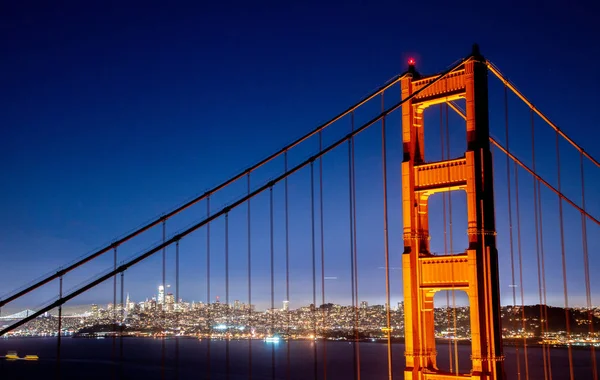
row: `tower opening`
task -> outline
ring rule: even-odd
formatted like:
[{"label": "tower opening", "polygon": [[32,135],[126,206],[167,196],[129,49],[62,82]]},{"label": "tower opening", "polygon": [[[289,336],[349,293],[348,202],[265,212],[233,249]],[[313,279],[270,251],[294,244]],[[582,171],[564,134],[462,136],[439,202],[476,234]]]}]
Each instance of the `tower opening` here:
[{"label": "tower opening", "polygon": [[467,294],[464,290],[439,290],[434,297],[434,324],[436,341],[437,361],[438,370],[445,372],[456,374],[458,368],[458,374],[470,373],[471,369],[471,342],[470,315],[471,311]]}]

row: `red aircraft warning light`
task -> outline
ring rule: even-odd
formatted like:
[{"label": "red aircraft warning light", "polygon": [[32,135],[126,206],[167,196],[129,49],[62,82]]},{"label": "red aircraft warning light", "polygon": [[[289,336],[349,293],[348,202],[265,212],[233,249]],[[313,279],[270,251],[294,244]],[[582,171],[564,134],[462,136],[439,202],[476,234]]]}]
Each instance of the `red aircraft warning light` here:
[{"label": "red aircraft warning light", "polygon": [[408,65],[410,66],[414,66],[415,64],[416,63],[414,58],[409,58],[408,61]]}]

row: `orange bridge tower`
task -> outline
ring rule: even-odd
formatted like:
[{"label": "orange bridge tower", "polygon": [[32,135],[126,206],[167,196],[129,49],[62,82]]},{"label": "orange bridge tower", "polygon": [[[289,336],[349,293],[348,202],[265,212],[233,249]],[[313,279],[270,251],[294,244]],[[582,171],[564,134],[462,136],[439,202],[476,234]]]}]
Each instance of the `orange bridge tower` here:
[{"label": "orange bridge tower", "polygon": [[[472,54],[461,67],[449,73],[432,85],[402,105],[403,162],[402,169],[404,238],[403,273],[405,310],[405,353],[406,359],[405,380],[446,379],[464,378],[497,380],[504,378],[500,318],[498,263],[495,226],[492,162],[489,138],[487,70],[486,62],[475,44]],[[462,290],[467,293],[470,305],[472,368],[471,373],[449,373],[438,370],[436,360],[433,299],[436,292],[451,289]],[[465,253],[442,256],[431,255],[429,248],[428,197],[433,193],[466,190],[469,245]],[[463,157],[430,163],[424,161],[424,131],[423,112],[428,106],[459,100],[466,99],[467,149]],[[434,80],[437,76],[420,77],[413,65],[409,65],[409,74],[402,79],[401,86],[403,100]]]}]

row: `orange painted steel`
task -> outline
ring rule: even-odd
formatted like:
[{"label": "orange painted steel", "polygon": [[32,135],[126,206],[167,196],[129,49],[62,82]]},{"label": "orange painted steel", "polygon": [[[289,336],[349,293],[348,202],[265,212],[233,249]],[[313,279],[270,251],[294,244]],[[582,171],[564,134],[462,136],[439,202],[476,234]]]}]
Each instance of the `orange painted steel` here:
[{"label": "orange painted steel", "polygon": [[[406,366],[404,373],[404,380],[472,378],[495,380],[504,378],[500,316],[498,265],[494,213],[493,179],[489,132],[487,89],[487,66],[485,60],[475,48],[472,56],[463,66],[402,106],[402,133],[404,156],[402,167],[402,188],[404,231],[404,253],[402,258],[405,308],[405,346]],[[458,289],[467,292],[470,304],[472,370],[468,373],[449,373],[438,370],[434,329],[433,298],[436,291]],[[436,257],[430,253],[429,240],[428,199],[432,193],[465,190],[467,194],[467,206],[469,246],[465,253]],[[432,105],[446,103],[462,98],[466,100],[467,151],[464,158],[450,159],[433,163],[425,163],[424,150],[424,110]],[[412,65],[408,75],[401,80],[402,98],[406,99],[429,83],[434,77],[421,78]]]}]

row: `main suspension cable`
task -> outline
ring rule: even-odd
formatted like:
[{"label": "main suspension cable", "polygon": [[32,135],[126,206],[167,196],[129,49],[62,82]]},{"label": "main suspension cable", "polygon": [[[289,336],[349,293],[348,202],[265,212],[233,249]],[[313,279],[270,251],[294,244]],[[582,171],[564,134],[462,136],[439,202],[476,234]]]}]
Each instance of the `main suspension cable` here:
[{"label": "main suspension cable", "polygon": [[540,117],[562,137],[567,141],[574,147],[583,155],[591,161],[598,167],[600,167],[600,162],[598,161],[583,149],[580,145],[576,143],[563,132],[559,127],[549,120],[550,119],[546,116],[538,109],[518,90],[516,88],[490,61],[486,61],[489,70],[497,77],[516,95],[534,112]]},{"label": "main suspension cable", "polygon": [[[130,240],[175,215],[187,209],[219,191],[261,167],[320,132],[360,107],[387,89],[395,85],[403,78],[405,74],[396,76],[380,87],[341,113],[274,153],[220,184],[171,211],[101,249],[31,285],[24,289],[15,292],[10,296],[0,301],[0,307],[34,290],[55,279],[98,257],[112,249]],[[455,70],[466,60],[462,59],[458,64],[453,66],[445,72],[440,75],[435,81]]]},{"label": "main suspension cable", "polygon": [[436,77],[404,99],[391,106],[384,112],[378,115],[350,133],[334,142],[320,152],[313,155],[304,161],[272,180],[253,191],[249,194],[238,199],[229,205],[222,208],[210,216],[190,226],[165,242],[153,248],[152,248],[124,263],[115,270],[109,272],[82,286],[77,289],[26,317],[1,330],[0,331],[0,336],[36,318],[47,311],[57,307],[62,304],[106,281],[116,273],[119,273],[135,265],[153,255],[165,247],[186,236],[204,226],[211,221],[221,216],[226,212],[239,206],[251,198],[263,192],[273,184],[277,183],[308,165],[320,157],[328,153],[345,142],[350,138],[362,132],[384,117],[399,109],[404,103],[409,101],[432,86],[443,78],[455,71],[471,58],[463,59],[457,64],[440,74]]}]

